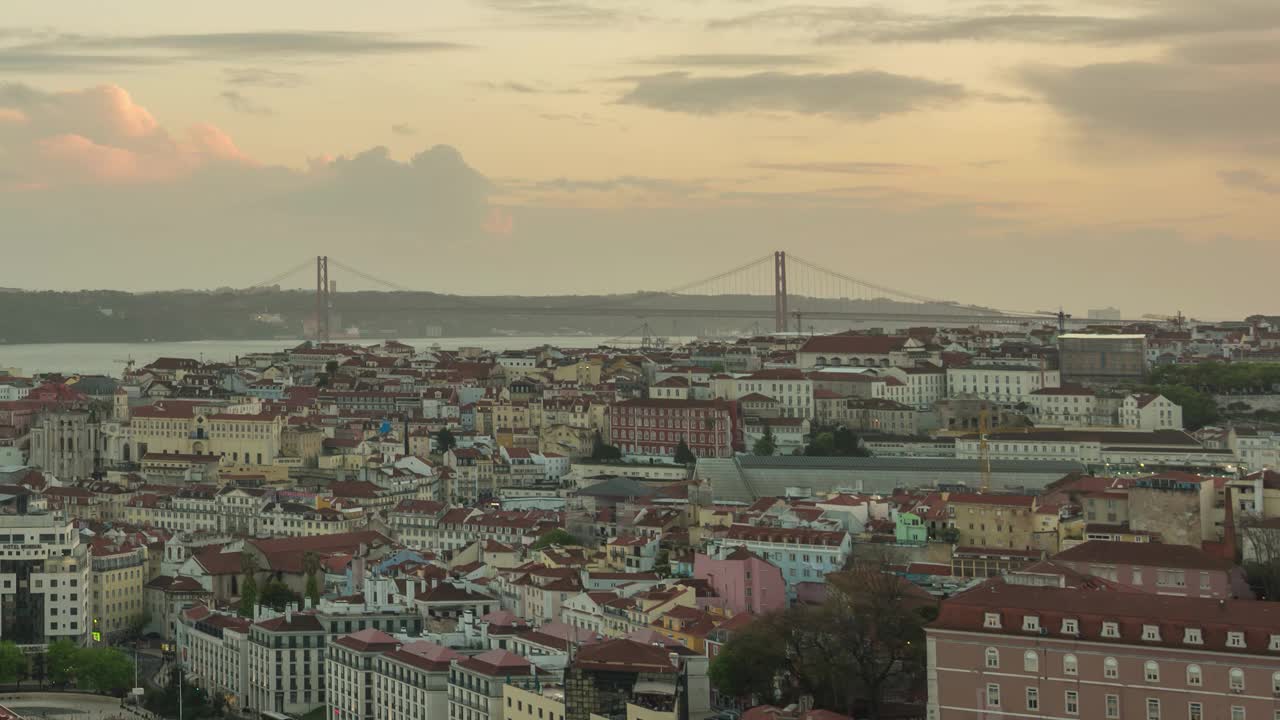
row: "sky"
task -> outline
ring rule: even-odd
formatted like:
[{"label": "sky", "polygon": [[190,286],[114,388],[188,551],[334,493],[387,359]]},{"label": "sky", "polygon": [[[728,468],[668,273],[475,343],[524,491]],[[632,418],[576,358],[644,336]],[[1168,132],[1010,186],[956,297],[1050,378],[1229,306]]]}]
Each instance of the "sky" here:
[{"label": "sky", "polygon": [[[773,0],[309,0],[87,3],[5,0],[0,41],[0,287],[153,289],[243,287],[272,279],[322,253],[395,286],[463,294],[612,292],[677,287],[779,249],[845,274],[918,295],[1016,310],[1121,308],[1128,318],[1147,312],[1220,319],[1276,310],[1271,289],[1280,250],[1280,2],[1270,0],[1123,0],[816,2]],[[379,288],[356,274],[332,272],[340,288]],[[298,288],[312,281],[305,268],[282,281]]]}]

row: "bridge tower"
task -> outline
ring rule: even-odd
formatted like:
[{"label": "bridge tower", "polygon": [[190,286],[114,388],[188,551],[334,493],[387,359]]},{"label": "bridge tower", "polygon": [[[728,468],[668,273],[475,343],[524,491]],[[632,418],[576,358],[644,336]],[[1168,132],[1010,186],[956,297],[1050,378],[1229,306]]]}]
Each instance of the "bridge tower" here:
[{"label": "bridge tower", "polygon": [[788,325],[788,308],[787,285],[786,255],[784,251],[776,251],[774,255],[775,305],[775,332],[786,332]]},{"label": "bridge tower", "polygon": [[318,342],[329,342],[331,338],[330,319],[331,300],[330,296],[331,288],[328,277],[328,256],[317,256],[316,261],[316,331],[315,335]]}]

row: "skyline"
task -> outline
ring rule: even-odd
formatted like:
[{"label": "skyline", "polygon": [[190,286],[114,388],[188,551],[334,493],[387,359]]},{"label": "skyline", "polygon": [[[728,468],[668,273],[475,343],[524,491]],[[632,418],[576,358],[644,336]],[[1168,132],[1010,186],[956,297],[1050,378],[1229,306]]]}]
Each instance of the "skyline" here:
[{"label": "skyline", "polygon": [[[923,0],[887,5],[790,4],[766,0],[634,3],[621,0],[449,0],[430,6],[398,0],[371,8],[283,1],[265,7],[230,1],[211,11],[145,0],[121,8],[14,5],[0,30],[0,211],[21,260],[0,267],[0,286],[34,289],[111,288],[137,290],[250,285],[320,253],[407,287],[461,294],[611,292],[671,287],[781,248],[873,282],[959,302],[1018,309],[1120,307],[1124,312],[1226,317],[1268,311],[1269,267],[1280,255],[1268,236],[1280,217],[1280,5],[1260,0],[1230,0],[1208,8],[1191,0],[998,4]],[[1228,294],[1209,281],[1208,268],[1227,268]]]}]

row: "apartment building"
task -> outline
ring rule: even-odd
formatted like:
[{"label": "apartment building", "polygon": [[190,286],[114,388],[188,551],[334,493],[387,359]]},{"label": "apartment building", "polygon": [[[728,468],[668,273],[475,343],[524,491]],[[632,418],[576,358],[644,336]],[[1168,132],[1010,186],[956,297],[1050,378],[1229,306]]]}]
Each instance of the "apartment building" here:
[{"label": "apartment building", "polygon": [[737,524],[729,527],[724,537],[714,539],[708,548],[708,554],[714,559],[723,559],[730,556],[736,547],[742,547],[779,568],[785,578],[789,595],[794,597],[799,583],[825,583],[826,574],[841,570],[852,550],[851,536],[847,532],[800,528],[761,527]]},{"label": "apartment building", "polygon": [[91,632],[90,601],[90,559],[72,520],[60,511],[49,512],[42,499],[21,486],[0,486],[0,639],[21,644],[45,644],[66,638],[80,644]]},{"label": "apartment building", "polygon": [[1252,720],[1275,717],[1280,686],[1280,604],[1213,598],[1174,597],[1122,591],[1107,585],[1025,586],[994,579],[944,601],[937,620],[927,627],[928,719],[933,720],[970,720],[983,717],[1039,717],[1114,720]]},{"label": "apartment building", "polygon": [[143,589],[148,580],[148,551],[146,547],[127,543],[117,544],[99,538],[89,544],[91,592],[92,638],[95,642],[109,642],[128,632],[146,613]]},{"label": "apartment building", "polygon": [[527,689],[537,685],[537,669],[530,661],[507,650],[495,649],[471,657],[452,660],[448,683],[449,720],[500,720],[504,715],[504,686],[509,685]]},{"label": "apartment building", "polygon": [[722,400],[697,401],[684,400],[633,399],[614,404],[608,416],[609,436],[625,455],[638,458],[652,458],[670,461],[682,440],[698,457],[715,458],[729,458],[741,445],[738,413],[733,403]]},{"label": "apartment building", "polygon": [[971,365],[946,368],[946,389],[948,397],[972,396],[985,400],[1007,404],[1032,403],[1032,394],[1043,389],[1060,387],[1061,383],[1059,371],[1030,366]]}]

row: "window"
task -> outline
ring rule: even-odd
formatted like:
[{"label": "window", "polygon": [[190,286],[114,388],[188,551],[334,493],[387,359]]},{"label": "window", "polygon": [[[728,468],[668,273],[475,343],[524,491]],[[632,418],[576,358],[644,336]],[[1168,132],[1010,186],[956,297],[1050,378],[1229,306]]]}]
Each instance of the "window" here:
[{"label": "window", "polygon": [[1114,622],[1104,622],[1102,628],[1102,637],[1109,638],[1119,638],[1118,624]]},{"label": "window", "polygon": [[1039,658],[1038,654],[1032,650],[1027,650],[1024,655],[1024,671],[1029,672],[1038,672]]},{"label": "window", "polygon": [[1203,644],[1202,633],[1200,628],[1186,628],[1184,631],[1184,637],[1183,642],[1186,644],[1193,644],[1198,645]]},{"label": "window", "polygon": [[1229,673],[1229,686],[1232,691],[1239,692],[1243,692],[1245,685],[1244,671],[1239,668],[1232,668]]},{"label": "window", "polygon": [[1079,633],[1078,624],[1078,620],[1074,619],[1064,619],[1062,625],[1062,634],[1075,635]]},{"label": "window", "polygon": [[1038,688],[1032,687],[1028,687],[1026,690],[1026,709],[1030,711],[1038,710]]},{"label": "window", "polygon": [[1271,635],[1269,639],[1269,650],[1274,651],[1280,650],[1280,635]]},{"label": "window", "polygon": [[1155,698],[1148,698],[1146,702],[1146,720],[1160,720],[1160,700]]},{"label": "window", "polygon": [[1228,632],[1227,637],[1227,646],[1234,648],[1242,648],[1246,647],[1244,636],[1243,632]]},{"label": "window", "polygon": [[1065,692],[1064,701],[1064,709],[1067,715],[1079,715],[1079,697],[1077,691],[1069,690]]},{"label": "window", "polygon": [[1231,720],[1246,720],[1245,708],[1242,706],[1232,706],[1231,711]]},{"label": "window", "polygon": [[984,619],[984,628],[990,628],[997,629],[1001,628],[1000,613],[986,613]]},{"label": "window", "polygon": [[1118,678],[1118,661],[1113,657],[1107,657],[1104,661],[1104,677],[1108,679],[1114,679]]},{"label": "window", "polygon": [[1119,696],[1114,694],[1108,694],[1105,698],[1105,714],[1106,718],[1114,720],[1120,717],[1119,710]]},{"label": "window", "polygon": [[1142,639],[1148,641],[1160,641],[1161,637],[1160,634],[1159,627],[1154,625],[1144,625]]},{"label": "window", "polygon": [[999,668],[999,652],[997,649],[988,647],[985,652],[985,664],[987,668]]},{"label": "window", "polygon": [[992,683],[987,685],[986,690],[987,707],[992,708],[1000,708],[1000,685]]},{"label": "window", "polygon": [[1036,632],[1040,629],[1038,616],[1024,616],[1022,629],[1025,631],[1029,631]]},{"label": "window", "polygon": [[1160,677],[1158,664],[1154,661],[1147,661],[1144,666],[1145,681],[1154,683],[1159,681]]},{"label": "window", "polygon": [[1203,681],[1201,668],[1197,665],[1193,664],[1188,666],[1186,672],[1186,681],[1188,686],[1197,687],[1202,686]]},{"label": "window", "polygon": [[1203,708],[1201,703],[1197,702],[1191,702],[1188,706],[1188,720],[1203,720]]},{"label": "window", "polygon": [[1273,683],[1273,695],[1280,695],[1280,672],[1275,672],[1277,673],[1273,673],[1272,681]]},{"label": "window", "polygon": [[1066,654],[1063,659],[1063,672],[1065,675],[1074,676],[1078,675],[1078,662],[1076,656],[1072,654]]}]

